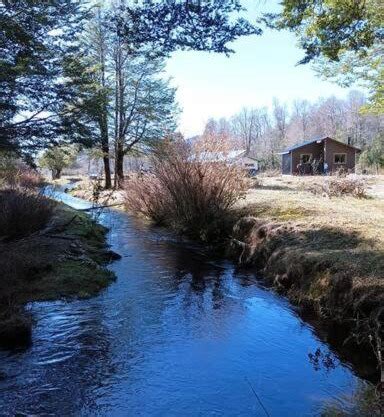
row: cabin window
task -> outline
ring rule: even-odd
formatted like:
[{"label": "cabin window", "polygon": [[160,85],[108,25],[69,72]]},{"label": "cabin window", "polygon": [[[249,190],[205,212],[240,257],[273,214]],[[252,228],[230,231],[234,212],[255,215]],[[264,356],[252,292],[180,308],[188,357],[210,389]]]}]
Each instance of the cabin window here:
[{"label": "cabin window", "polygon": [[245,163],[245,166],[248,167],[252,167],[255,165],[252,163]]},{"label": "cabin window", "polygon": [[300,162],[303,163],[308,163],[310,160],[312,156],[312,154],[301,154],[300,157]]},{"label": "cabin window", "polygon": [[346,164],[346,154],[344,153],[335,153],[334,156],[334,163],[337,164]]}]

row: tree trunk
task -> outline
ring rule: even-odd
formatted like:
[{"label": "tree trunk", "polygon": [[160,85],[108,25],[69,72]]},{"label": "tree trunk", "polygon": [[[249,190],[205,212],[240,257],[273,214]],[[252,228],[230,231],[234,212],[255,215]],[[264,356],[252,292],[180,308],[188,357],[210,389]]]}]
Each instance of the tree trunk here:
[{"label": "tree trunk", "polygon": [[124,184],[124,170],[123,166],[125,137],[124,132],[124,86],[123,63],[123,55],[121,35],[118,29],[117,31],[117,40],[114,61],[115,59],[115,173],[114,184],[115,188],[122,188]]},{"label": "tree trunk", "polygon": [[103,160],[105,180],[105,189],[110,189],[112,186],[111,174],[110,163],[109,148],[108,125],[106,113],[106,109],[103,109],[104,113],[104,116],[100,122],[101,140],[101,147],[103,155]]},{"label": "tree trunk", "polygon": [[100,70],[101,84],[103,88],[103,96],[101,104],[99,119],[100,136],[101,144],[101,148],[103,155],[103,160],[105,180],[105,189],[110,189],[112,185],[110,164],[109,145],[108,120],[108,98],[106,76],[106,63],[107,39],[103,25],[103,22],[100,8],[98,8],[98,19],[99,35],[98,39],[99,43],[98,45],[99,55]]},{"label": "tree trunk", "polygon": [[124,153],[121,144],[117,143],[115,159],[115,187],[118,188],[122,188],[124,184],[124,167],[123,169]]},{"label": "tree trunk", "polygon": [[110,164],[109,155],[103,151],[104,174],[105,174],[105,189],[111,189],[112,185],[111,175]]},{"label": "tree trunk", "polygon": [[60,179],[61,177],[61,170],[59,169],[52,169],[51,172],[52,178],[53,180]]}]

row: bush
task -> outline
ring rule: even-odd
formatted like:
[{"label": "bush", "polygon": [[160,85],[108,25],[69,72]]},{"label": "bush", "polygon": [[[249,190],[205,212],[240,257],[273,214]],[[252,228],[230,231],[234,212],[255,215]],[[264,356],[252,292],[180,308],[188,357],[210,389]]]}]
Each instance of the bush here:
[{"label": "bush", "polygon": [[16,158],[15,156],[7,154],[0,154],[0,186],[11,188],[16,188],[20,187],[29,189],[36,188],[42,184],[43,180],[40,174]]},{"label": "bush", "polygon": [[211,138],[197,141],[193,145],[181,140],[174,142],[167,141],[161,144],[154,152],[150,159],[151,173],[134,175],[125,183],[125,204],[129,210],[154,220],[158,223],[169,226],[180,232],[205,241],[221,238],[227,229],[230,209],[246,190],[248,181],[244,171],[239,167],[226,161],[226,156],[228,152],[227,144],[222,142],[219,138]]},{"label": "bush", "polygon": [[323,192],[329,197],[338,197],[347,195],[352,196],[358,198],[366,198],[366,187],[364,182],[360,179],[356,177],[334,177],[326,180],[323,186]]},{"label": "bush", "polygon": [[321,194],[329,198],[334,197],[350,196],[358,198],[367,198],[366,186],[365,182],[361,179],[357,177],[353,176],[341,176],[337,175],[339,176],[330,177],[323,180],[319,182],[315,181],[304,185],[303,189],[307,190],[315,194]]},{"label": "bush", "polygon": [[56,203],[42,195],[26,191],[7,189],[0,191],[0,238],[7,240],[17,239],[28,235],[41,229],[48,223],[52,216]]}]

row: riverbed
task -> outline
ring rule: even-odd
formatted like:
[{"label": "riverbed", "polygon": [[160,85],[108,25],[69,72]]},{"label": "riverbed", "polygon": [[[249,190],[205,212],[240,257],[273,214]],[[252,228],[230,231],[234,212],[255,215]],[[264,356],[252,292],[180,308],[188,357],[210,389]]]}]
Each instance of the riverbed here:
[{"label": "riverbed", "polygon": [[[317,336],[310,325],[302,321],[293,308],[286,300],[263,286],[252,271],[240,270],[230,262],[212,258],[202,247],[176,238],[172,233],[153,227],[120,211],[107,209],[100,215],[100,222],[110,228],[108,238],[111,249],[121,255],[122,259],[111,264],[110,269],[116,273],[117,280],[99,296],[91,299],[66,302],[33,303],[30,307],[36,320],[32,347],[24,351],[0,352],[0,415],[115,416],[265,416],[285,417],[317,415],[325,402],[352,392],[359,380],[347,363],[342,363]],[[89,203],[58,191],[55,197],[76,208],[88,208]]]}]

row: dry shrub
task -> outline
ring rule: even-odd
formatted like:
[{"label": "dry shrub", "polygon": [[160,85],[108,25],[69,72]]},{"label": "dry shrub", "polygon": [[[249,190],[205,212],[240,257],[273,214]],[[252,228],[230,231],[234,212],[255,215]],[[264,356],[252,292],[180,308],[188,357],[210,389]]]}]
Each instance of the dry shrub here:
[{"label": "dry shrub", "polygon": [[52,216],[56,203],[43,195],[34,193],[30,191],[22,190],[7,189],[0,191],[0,238],[7,240],[17,239],[28,235],[41,229],[48,223]]},{"label": "dry shrub", "polygon": [[249,184],[244,171],[239,167],[228,162],[228,155],[230,151],[230,144],[222,138],[210,136],[190,144],[182,140],[173,141],[165,141],[155,150],[150,159],[152,168],[150,173],[134,176],[128,180],[125,187],[126,193],[125,203],[129,210],[152,219],[158,223],[172,227],[178,231],[206,241],[222,238],[228,229],[229,214],[231,208],[239,198],[243,196]]},{"label": "dry shrub", "polygon": [[347,195],[352,196],[358,198],[366,198],[366,187],[364,181],[356,177],[331,177],[324,182],[323,188],[323,192],[329,197],[338,197]]},{"label": "dry shrub", "polygon": [[302,188],[311,192],[314,194],[321,194],[329,198],[334,197],[350,196],[358,198],[367,198],[366,183],[362,179],[352,176],[348,176],[344,177],[340,176],[334,176],[325,179],[319,182],[315,181],[303,185]]},{"label": "dry shrub", "polygon": [[0,183],[3,187],[8,188],[19,188],[34,189],[38,187],[43,183],[43,179],[38,172],[19,160],[18,160],[11,156],[0,155]]}]

